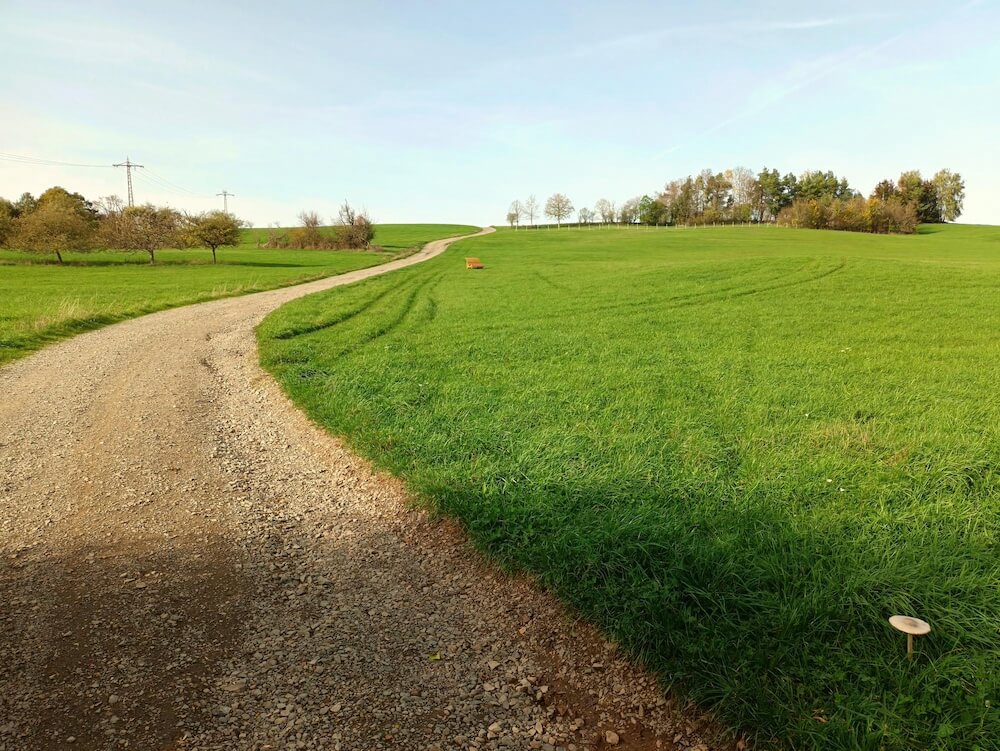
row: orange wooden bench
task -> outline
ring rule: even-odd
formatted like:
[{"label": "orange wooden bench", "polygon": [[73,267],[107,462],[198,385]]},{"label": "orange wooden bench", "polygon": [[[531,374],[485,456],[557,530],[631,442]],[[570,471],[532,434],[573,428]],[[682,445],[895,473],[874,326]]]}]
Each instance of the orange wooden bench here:
[{"label": "orange wooden bench", "polygon": [[485,268],[482,262],[478,258],[470,257],[465,259],[467,269],[481,269]]}]

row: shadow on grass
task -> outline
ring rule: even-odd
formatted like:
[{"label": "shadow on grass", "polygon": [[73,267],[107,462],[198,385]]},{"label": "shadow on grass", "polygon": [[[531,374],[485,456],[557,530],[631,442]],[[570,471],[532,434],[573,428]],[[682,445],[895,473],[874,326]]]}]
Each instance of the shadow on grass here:
[{"label": "shadow on grass", "polygon": [[[904,522],[880,530],[868,520],[832,514],[804,521],[775,508],[748,510],[734,502],[698,508],[679,498],[651,497],[647,487],[632,500],[613,501],[622,488],[553,488],[535,498],[484,498],[484,485],[429,489],[445,509],[464,519],[475,541],[510,567],[531,571],[586,617],[610,633],[661,676],[668,687],[676,685],[732,723],[757,729],[757,741],[766,747],[773,736],[793,747],[824,749],[986,748],[1000,727],[1000,712],[995,705],[1000,659],[993,617],[998,615],[993,590],[1000,574],[986,542],[926,519],[913,530]],[[935,624],[934,634],[919,644],[917,660],[905,660],[905,640],[888,626],[887,617],[895,613],[919,614]],[[944,552],[962,550],[960,562]]]}]

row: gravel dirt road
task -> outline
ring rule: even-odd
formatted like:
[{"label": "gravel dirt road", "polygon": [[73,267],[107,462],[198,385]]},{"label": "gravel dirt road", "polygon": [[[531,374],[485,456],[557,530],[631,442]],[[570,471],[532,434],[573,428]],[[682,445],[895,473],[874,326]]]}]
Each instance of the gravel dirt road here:
[{"label": "gravel dirt road", "polygon": [[414,508],[400,483],[374,470],[302,416],[258,365],[253,329],[266,314],[293,298],[418,262],[445,250],[446,240],[400,261],[294,287],[165,311],[78,336],[0,370],[0,749],[478,749],[719,748],[709,720],[665,696],[646,673],[626,662],[615,648],[527,580],[498,573],[470,548],[460,529]]}]

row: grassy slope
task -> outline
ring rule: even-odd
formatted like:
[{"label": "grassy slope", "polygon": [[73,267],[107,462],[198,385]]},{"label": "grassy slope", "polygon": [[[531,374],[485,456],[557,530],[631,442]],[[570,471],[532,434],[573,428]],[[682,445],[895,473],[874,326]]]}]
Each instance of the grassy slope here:
[{"label": "grassy slope", "polygon": [[385,252],[311,251],[268,250],[255,248],[256,230],[246,230],[242,246],[219,250],[220,264],[211,266],[211,254],[206,249],[158,252],[156,265],[150,267],[146,254],[69,253],[65,267],[54,264],[50,258],[0,250],[0,364],[24,355],[52,341],[113,322],[170,307],[287,285],[382,263],[398,253],[437,238],[470,232],[476,228],[459,225],[378,225],[375,241]]},{"label": "grassy slope", "polygon": [[[259,329],[263,362],[312,416],[466,523],[479,544],[505,561],[530,570],[673,681],[762,739],[791,739],[796,748],[998,748],[1000,684],[1000,463],[1000,228],[935,226],[914,237],[893,237],[764,228],[503,232],[469,241],[418,267],[294,302],[268,317]],[[894,612],[923,616],[935,627],[911,665],[903,657],[905,640],[885,623]],[[468,273],[460,260],[469,253],[483,258],[487,270]]]}]

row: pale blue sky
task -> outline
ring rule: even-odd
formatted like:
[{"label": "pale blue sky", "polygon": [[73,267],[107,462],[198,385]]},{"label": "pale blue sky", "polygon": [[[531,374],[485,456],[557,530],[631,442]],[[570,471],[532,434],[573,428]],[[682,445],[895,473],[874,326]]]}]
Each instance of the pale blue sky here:
[{"label": "pale blue sky", "polygon": [[[963,221],[1000,224],[1000,10],[996,2],[719,2],[569,3],[375,2],[18,2],[0,0],[0,151],[71,162],[112,163],[129,155],[152,170],[136,181],[136,197],[196,211],[222,204],[214,194],[225,189],[236,194],[230,209],[258,225],[290,222],[305,207],[329,216],[344,197],[367,208],[377,221],[502,222],[511,199],[565,191],[579,208],[605,196],[618,202],[705,167],[777,167],[783,171],[833,169],[866,194],[878,180],[915,167],[929,174],[944,166],[963,173],[968,190]],[[0,195],[11,198],[55,184],[93,196],[126,192],[123,170],[24,166],[0,160]]]}]

